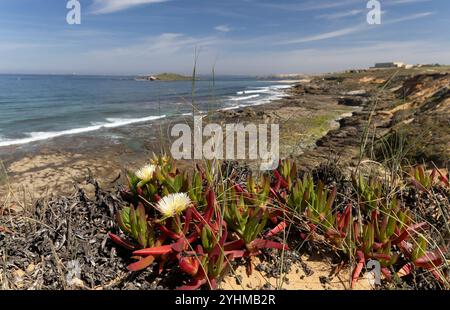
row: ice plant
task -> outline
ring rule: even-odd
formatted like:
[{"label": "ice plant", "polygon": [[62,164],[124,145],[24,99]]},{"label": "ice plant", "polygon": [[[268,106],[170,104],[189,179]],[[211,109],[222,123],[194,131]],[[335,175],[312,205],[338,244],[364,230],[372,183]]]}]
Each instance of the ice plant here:
[{"label": "ice plant", "polygon": [[[241,189],[242,192],[238,193],[234,186],[233,188],[225,190],[231,197],[224,202],[224,218],[231,230],[233,230],[240,238],[240,240],[234,244],[246,245],[245,246],[251,256],[258,253],[261,248],[288,249],[286,245],[268,240],[260,239],[261,234],[267,225],[268,220],[271,215],[269,209],[264,205],[268,202],[259,205],[263,201],[259,200],[256,206],[246,203],[244,198],[245,194],[248,198],[251,194]],[[282,231],[282,229],[272,230],[270,237]]]},{"label": "ice plant", "polygon": [[135,250],[139,247],[143,248],[151,246],[154,246],[154,233],[153,229],[147,221],[147,217],[144,206],[141,203],[136,209],[132,206],[123,208],[121,211],[116,214],[116,220],[121,230],[139,244],[139,246],[125,240],[116,235],[111,233],[109,234],[112,240],[117,244],[129,250]]},{"label": "ice plant", "polygon": [[314,231],[318,228],[325,233],[332,229],[333,225],[336,221],[337,214],[334,210],[334,203],[337,193],[335,187],[331,190],[325,188],[324,184],[321,181],[316,187],[311,176],[305,175],[302,180],[296,180],[292,186],[292,191],[288,194],[287,204],[292,212],[298,217],[306,216],[310,222],[310,226]]},{"label": "ice plant", "polygon": [[416,268],[422,268],[430,272],[439,282],[444,283],[447,281],[444,277],[438,270],[447,262],[444,255],[448,250],[445,248],[438,248],[432,251],[428,251],[428,242],[423,234],[419,234],[418,239],[414,240],[413,239],[413,243],[406,241],[402,241],[400,247],[403,252],[411,261],[405,265],[398,271],[397,275],[401,277],[405,276],[409,274]]},{"label": "ice plant", "polygon": [[147,221],[147,217],[144,206],[140,203],[136,209],[132,206],[123,208],[121,211],[116,214],[116,219],[118,224],[122,231],[137,241],[142,248],[154,245],[154,233],[153,229]]},{"label": "ice plant", "polygon": [[161,199],[154,207],[162,214],[164,219],[170,218],[180,214],[188,208],[191,203],[189,196],[185,193],[177,193],[175,194],[171,194]]},{"label": "ice plant", "polygon": [[424,166],[421,165],[416,167],[411,167],[410,172],[411,183],[418,189],[424,192],[428,192],[437,184],[436,180],[438,179],[444,187],[449,187],[449,182],[447,178],[439,169],[435,168],[429,173],[425,172]]},{"label": "ice plant", "polygon": [[[247,274],[251,272],[252,258],[261,253],[261,249],[268,248],[287,250],[287,245],[269,239],[286,230],[294,221],[306,222],[312,237],[322,234],[331,246],[350,259],[357,258],[357,263],[352,276],[352,286],[354,286],[369,259],[380,261],[382,272],[387,280],[391,278],[391,272],[399,270],[397,262],[406,262],[405,266],[398,271],[398,275],[404,275],[416,268],[422,268],[432,273],[442,282],[438,268],[444,264],[443,249],[428,251],[422,237],[416,238],[420,229],[426,227],[424,223],[415,224],[409,210],[403,207],[394,196],[386,192],[385,184],[378,178],[353,177],[354,192],[341,206],[336,203],[337,189],[326,187],[321,181],[315,182],[309,173],[300,178],[295,163],[288,160],[281,162],[278,170],[256,177],[250,175],[244,180],[236,175],[221,179],[225,172],[217,162],[207,162],[197,165],[196,170],[190,173],[178,169],[170,157],[154,157],[149,165],[128,176],[130,186],[125,196],[131,205],[120,210],[117,216],[118,226],[132,241],[110,233],[111,239],[119,245],[131,251],[136,262],[128,266],[129,271],[143,270],[155,262],[159,264],[160,273],[165,267],[177,268],[191,278],[181,289],[216,288],[220,279],[227,273],[234,258],[245,258],[248,267]],[[417,168],[414,181],[425,189],[433,186],[433,180],[439,176],[443,185],[448,185],[444,176],[438,171],[430,175],[425,174],[423,169]],[[300,237],[307,239],[303,232]]]},{"label": "ice plant", "polygon": [[153,177],[157,167],[156,165],[150,165],[147,165],[140,169],[135,172],[135,174],[142,182],[146,182],[150,181]]},{"label": "ice plant", "polygon": [[353,185],[357,192],[358,196],[358,200],[360,201],[361,205],[365,211],[369,212],[377,208],[380,204],[383,193],[383,188],[382,183],[379,178],[374,177],[370,177],[367,181],[360,173],[359,176],[352,175],[352,181]]}]

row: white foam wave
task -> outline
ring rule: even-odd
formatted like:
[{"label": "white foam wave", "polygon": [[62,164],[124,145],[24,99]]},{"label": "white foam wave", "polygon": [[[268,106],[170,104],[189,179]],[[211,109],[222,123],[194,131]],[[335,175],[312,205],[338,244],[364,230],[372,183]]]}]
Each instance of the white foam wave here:
[{"label": "white foam wave", "polygon": [[278,89],[276,90],[283,89],[287,89],[292,88],[292,85],[274,85],[270,87],[273,89]]},{"label": "white foam wave", "polygon": [[259,93],[254,95],[247,96],[241,97],[234,97],[230,98],[230,100],[235,101],[240,101],[247,100],[260,97]]},{"label": "white foam wave", "polygon": [[288,85],[282,84],[284,85],[274,85],[266,87],[255,87],[255,88],[237,92],[237,95],[258,94],[271,93],[277,92],[284,89],[288,89],[292,87],[292,85]]},{"label": "white foam wave", "polygon": [[237,92],[238,95],[255,94],[257,95],[252,95],[245,97],[240,97],[229,99],[235,101],[248,100],[252,99],[257,98],[264,94],[263,98],[257,100],[253,100],[249,101],[245,104],[233,105],[220,109],[219,111],[225,111],[234,110],[247,107],[263,105],[271,102],[278,99],[285,97],[285,93],[281,90],[292,88],[292,85],[274,85],[267,87],[256,87],[253,89]]},{"label": "white foam wave", "polygon": [[25,144],[38,141],[45,140],[67,135],[71,135],[95,131],[104,128],[113,128],[120,127],[126,125],[151,121],[161,119],[167,117],[164,115],[160,116],[152,116],[141,118],[126,119],[120,118],[110,118],[106,120],[109,122],[100,124],[98,122],[93,125],[85,127],[66,130],[55,132],[33,132],[26,134],[30,137],[18,139],[6,139],[0,140],[0,147],[4,146],[8,146]]}]

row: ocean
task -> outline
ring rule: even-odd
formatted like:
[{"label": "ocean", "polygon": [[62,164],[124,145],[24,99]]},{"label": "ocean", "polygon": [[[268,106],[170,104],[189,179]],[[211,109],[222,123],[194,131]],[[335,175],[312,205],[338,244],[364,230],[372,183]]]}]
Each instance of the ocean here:
[{"label": "ocean", "polygon": [[291,86],[283,82],[258,80],[254,78],[219,77],[213,82],[207,78],[196,81],[194,95],[191,81],[157,82],[138,81],[133,77],[121,76],[82,76],[72,75],[68,76],[48,75],[0,75],[0,146],[20,145],[50,139],[57,137],[97,131],[101,129],[115,128],[143,122],[155,122],[160,119],[181,115],[192,115],[193,101],[196,113],[205,113],[209,111],[236,109],[248,106],[262,105],[283,97],[285,89]]}]

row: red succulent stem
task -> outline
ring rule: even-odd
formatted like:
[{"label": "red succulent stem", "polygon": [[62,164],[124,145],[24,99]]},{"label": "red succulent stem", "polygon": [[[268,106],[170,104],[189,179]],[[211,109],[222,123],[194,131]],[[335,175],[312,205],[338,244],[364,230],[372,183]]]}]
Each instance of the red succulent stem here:
[{"label": "red succulent stem", "polygon": [[287,183],[277,170],[274,170],[274,175],[277,180],[282,184],[280,185],[286,189],[290,188],[289,187],[288,183]]},{"label": "red succulent stem", "polygon": [[390,260],[391,258],[391,256],[387,254],[381,253],[374,253],[369,255],[370,257],[378,260],[382,259],[383,260]]},{"label": "red succulent stem", "polygon": [[168,237],[175,240],[177,240],[182,237],[181,236],[170,230],[165,226],[160,224],[157,225],[163,234],[164,234]]},{"label": "red succulent stem", "polygon": [[[194,218],[199,221],[202,225],[204,225],[208,226],[211,230],[215,231],[214,227],[213,226],[210,222],[206,221],[206,219],[194,208],[192,208],[192,214],[193,218]],[[201,232],[201,226],[196,225],[196,228],[199,229],[200,229],[199,231]]]},{"label": "red succulent stem", "polygon": [[256,249],[259,250],[265,248],[271,248],[281,250],[289,250],[289,248],[287,245],[280,243],[268,240],[260,239],[255,239],[255,240],[251,242],[248,246],[252,249]]},{"label": "red succulent stem", "polygon": [[439,177],[442,183],[443,183],[448,187],[450,187],[450,184],[448,178],[438,169],[436,169],[439,175]]},{"label": "red succulent stem", "polygon": [[226,243],[224,246],[224,250],[226,251],[230,251],[242,249],[245,245],[245,244],[244,240],[240,239],[238,240]]},{"label": "red succulent stem", "polygon": [[240,258],[246,257],[250,255],[248,251],[244,250],[233,250],[231,251],[224,251],[224,255],[228,257],[231,256],[231,259]]},{"label": "red succulent stem", "polygon": [[154,262],[155,258],[154,256],[149,256],[142,259],[135,263],[131,264],[127,267],[128,270],[134,272],[142,270],[148,267]]},{"label": "red succulent stem", "polygon": [[182,270],[189,275],[193,277],[197,275],[199,268],[200,265],[199,260],[197,257],[183,257],[179,258],[179,266],[181,270]]},{"label": "red succulent stem", "polygon": [[234,185],[235,190],[239,193],[246,193],[244,189],[243,189],[241,185],[237,184]]},{"label": "red succulent stem", "polygon": [[383,267],[382,266],[381,271],[387,280],[390,281],[392,280],[392,275],[390,271],[387,267]]},{"label": "red succulent stem", "polygon": [[192,209],[195,207],[190,207],[186,212],[186,214],[183,229],[183,235],[186,235],[189,229],[189,227],[191,223],[192,219]]},{"label": "red succulent stem", "polygon": [[351,287],[352,289],[354,288],[359,277],[365,264],[365,260],[364,253],[361,251],[357,251],[356,253],[358,258],[358,262],[353,272],[352,279]]},{"label": "red succulent stem", "polygon": [[108,234],[112,241],[118,245],[128,250],[132,251],[136,250],[137,247],[134,245],[124,240],[118,236],[112,233],[110,233]]},{"label": "red succulent stem", "polygon": [[171,253],[173,250],[171,245],[164,245],[166,246],[162,246],[144,249],[133,252],[133,255],[140,256],[148,256],[163,255]]},{"label": "red succulent stem", "polygon": [[399,277],[403,277],[408,275],[412,272],[414,268],[414,264],[412,263],[407,263],[397,272],[397,276]]},{"label": "red succulent stem", "polygon": [[266,235],[267,238],[271,237],[280,233],[286,229],[287,225],[285,221],[283,221],[276,226],[276,227],[269,231]]},{"label": "red succulent stem", "polygon": [[400,244],[404,241],[410,236],[414,233],[417,233],[417,230],[427,225],[426,221],[421,223],[415,224],[410,226],[402,231],[398,237],[392,241],[392,244],[395,245]]}]

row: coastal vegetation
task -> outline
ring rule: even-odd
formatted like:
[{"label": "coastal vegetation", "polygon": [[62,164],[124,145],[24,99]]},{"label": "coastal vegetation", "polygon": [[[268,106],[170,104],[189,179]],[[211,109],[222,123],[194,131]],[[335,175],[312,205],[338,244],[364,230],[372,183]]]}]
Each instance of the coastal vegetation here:
[{"label": "coastal vegetation", "polygon": [[[325,184],[320,180],[316,182],[310,174],[300,175],[295,162],[283,161],[277,170],[255,177],[237,178],[239,171],[226,171],[228,167],[209,162],[199,165],[192,175],[178,169],[169,157],[155,157],[151,163],[151,173],[143,179],[131,171],[129,175],[129,188],[121,194],[131,205],[120,210],[116,218],[123,237],[110,233],[111,239],[118,245],[130,251],[136,261],[128,266],[128,270],[137,272],[157,262],[160,272],[174,264],[190,279],[185,285],[180,285],[180,289],[195,289],[204,286],[214,289],[218,287],[218,281],[226,275],[235,260],[240,260],[246,265],[248,276],[252,271],[252,258],[262,254],[263,249],[272,248],[281,252],[289,250],[289,244],[292,238],[314,243],[319,236],[325,237],[327,246],[342,254],[347,260],[356,259],[357,263],[353,270],[351,287],[355,286],[368,260],[374,259],[380,262],[387,288],[394,279],[399,284],[414,271],[430,273],[435,279],[438,286],[448,287],[446,255],[447,249],[443,238],[432,237],[431,223],[421,220],[421,211],[411,209],[406,201],[411,191],[420,192],[421,198],[415,202],[419,204],[436,199],[435,192],[450,194],[450,187],[447,177],[438,170],[426,172],[422,166],[412,167],[410,173],[402,172],[395,181],[385,182],[375,176],[367,177],[354,173],[352,182],[343,193],[335,185]],[[177,202],[173,195],[184,195]]]},{"label": "coastal vegetation", "polygon": [[[266,173],[258,172],[242,162],[216,161],[177,162],[162,152],[139,162],[124,174],[114,189],[98,182],[92,173],[83,181],[76,182],[76,192],[70,195],[45,196],[36,200],[18,191],[4,191],[0,208],[0,286],[12,289],[218,289],[222,288],[303,289],[314,273],[319,274],[317,288],[336,288],[333,279],[340,279],[341,289],[449,289],[449,226],[450,192],[448,169],[449,140],[448,125],[448,74],[444,72],[398,74],[390,69],[371,72],[337,74],[318,77],[307,83],[299,83],[288,91],[289,97],[274,104],[273,108],[219,112],[217,118],[243,122],[257,119],[288,124],[281,131],[281,139],[298,152],[285,153],[277,169]],[[298,134],[307,128],[319,139],[307,147],[293,147],[307,142]],[[380,283],[371,282],[373,262],[380,264]],[[330,129],[323,125],[342,115],[338,128]],[[330,269],[324,276],[315,265],[318,260]],[[10,184],[7,163],[1,182]],[[321,115],[324,106],[331,110]],[[108,169],[109,184],[113,173]],[[263,274],[263,284],[256,281]]]}]

